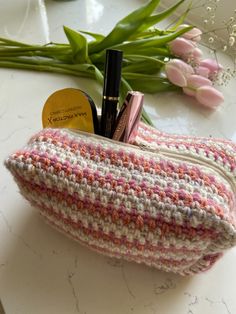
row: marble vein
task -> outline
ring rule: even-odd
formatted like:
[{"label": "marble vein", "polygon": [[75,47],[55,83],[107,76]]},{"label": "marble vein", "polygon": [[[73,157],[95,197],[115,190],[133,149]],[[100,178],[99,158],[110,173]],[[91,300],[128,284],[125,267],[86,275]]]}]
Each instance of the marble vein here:
[{"label": "marble vein", "polygon": [[74,277],[75,273],[73,272],[69,272],[67,276],[67,279],[72,291],[72,294],[75,301],[75,305],[77,313],[80,313],[79,302],[78,293],[76,293],[76,292],[72,278]]},{"label": "marble vein", "polygon": [[122,268],[121,266],[121,271],[123,280],[128,291],[130,296],[135,299],[135,296],[130,287],[126,276],[124,266],[125,268],[124,264]]},{"label": "marble vein", "polygon": [[230,311],[228,306],[224,299],[222,297],[221,301],[223,305],[224,305],[226,310],[227,310],[227,314],[231,314],[231,311]]},{"label": "marble vein", "polygon": [[188,310],[187,314],[193,314],[195,313],[194,308],[197,305],[203,302],[207,302],[211,308],[214,307],[218,307],[220,306],[224,308],[224,312],[221,311],[220,313],[225,314],[232,314],[228,305],[224,299],[223,298],[220,300],[213,300],[208,297],[193,295],[191,293],[187,292],[185,292],[184,295],[190,298],[191,298],[188,304]]},{"label": "marble vein", "polygon": [[168,277],[164,283],[160,285],[154,284],[154,293],[157,295],[159,295],[169,292],[169,290],[172,290],[176,288],[176,283],[171,279],[169,278]]},{"label": "marble vein", "polygon": [[25,240],[22,236],[17,234],[13,229],[11,225],[6,217],[2,211],[0,211],[0,215],[2,218],[3,222],[4,222],[9,233],[19,241],[30,251],[35,255],[41,259],[42,259],[42,257],[41,253],[39,253]]},{"label": "marble vein", "polygon": [[122,268],[123,266],[123,261],[119,259],[116,259],[110,258],[107,260],[107,264],[112,267]]},{"label": "marble vein", "polygon": [[0,138],[0,142],[5,142],[11,138],[14,134],[18,132],[26,129],[27,130],[31,130],[31,128],[29,127],[23,127],[16,129],[9,134],[5,137],[4,138]]}]

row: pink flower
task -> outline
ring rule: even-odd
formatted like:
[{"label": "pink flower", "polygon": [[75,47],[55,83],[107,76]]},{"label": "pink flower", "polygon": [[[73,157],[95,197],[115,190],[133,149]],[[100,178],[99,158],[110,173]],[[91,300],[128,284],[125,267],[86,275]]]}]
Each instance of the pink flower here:
[{"label": "pink flower", "polygon": [[192,56],[194,59],[195,60],[199,62],[200,62],[201,57],[202,59],[203,54],[202,50],[198,48],[195,48],[192,53]]},{"label": "pink flower", "polygon": [[181,56],[182,60],[183,60],[188,63],[189,62],[194,62],[197,66],[200,63],[201,59],[201,58],[203,54],[202,50],[196,47],[197,48],[194,48],[192,52],[188,54],[183,55]]},{"label": "pink flower", "polygon": [[166,64],[165,69],[166,74],[168,78],[173,84],[181,87],[185,87],[187,84],[187,77],[194,73],[193,68],[189,65],[183,61],[178,59],[173,59]]},{"label": "pink flower", "polygon": [[195,68],[195,70],[196,74],[197,74],[204,77],[208,78],[210,73],[209,69],[205,67],[201,66],[199,66]]},{"label": "pink flower", "polygon": [[212,84],[212,82],[208,79],[199,75],[190,75],[187,79],[187,86],[183,88],[184,93],[190,96],[196,96],[196,91],[199,87],[206,86],[211,86]]},{"label": "pink flower", "polygon": [[[182,35],[183,38],[197,42],[199,42],[201,39],[202,31],[200,29],[196,28],[192,28],[191,30],[187,32]],[[180,25],[177,29],[177,30],[181,30],[189,26],[190,25],[184,24]]]},{"label": "pink flower", "polygon": [[187,87],[183,87],[183,92],[187,95],[193,97],[197,96],[196,95],[196,90],[195,89],[191,89]]},{"label": "pink flower", "polygon": [[195,75],[197,74],[193,75],[192,75],[188,77],[187,82],[188,87],[196,89],[203,86],[208,85],[206,86],[211,86],[212,84],[212,82],[208,79],[199,75]]},{"label": "pink flower", "polygon": [[167,77],[172,84],[179,86],[183,88],[183,92],[189,96],[197,97],[198,102],[209,108],[214,109],[221,103],[223,102],[224,98],[222,93],[215,89],[212,85],[212,81],[205,77],[194,73],[194,71],[192,67],[183,61],[178,59],[172,59],[166,64],[165,69]]},{"label": "pink flower", "polygon": [[211,109],[214,109],[220,105],[224,100],[223,94],[211,86],[202,86],[196,90],[196,99],[202,104],[207,107]]},{"label": "pink flower", "polygon": [[209,76],[216,74],[223,69],[222,65],[217,62],[216,60],[212,59],[205,59],[200,62],[200,66],[208,69],[209,71]]},{"label": "pink flower", "polygon": [[192,53],[196,47],[194,43],[191,41],[187,40],[184,38],[178,37],[169,43],[169,47],[172,54],[177,55],[175,56],[183,57]]}]

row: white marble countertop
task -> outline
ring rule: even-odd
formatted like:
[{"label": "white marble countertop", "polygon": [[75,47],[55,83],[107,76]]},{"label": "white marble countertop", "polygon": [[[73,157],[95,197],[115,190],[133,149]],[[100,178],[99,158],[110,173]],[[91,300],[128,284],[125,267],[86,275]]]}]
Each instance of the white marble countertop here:
[{"label": "white marble countertop", "polygon": [[[101,88],[88,80],[66,76],[7,69],[0,69],[0,165],[1,169],[0,176],[0,297],[7,314],[130,314],[134,313],[141,314],[231,314],[236,313],[236,300],[235,296],[236,284],[236,249],[231,249],[209,272],[189,278],[185,278],[132,263],[118,261],[99,255],[65,237],[46,224],[40,217],[36,209],[32,207],[22,198],[14,181],[3,165],[3,161],[6,156],[23,145],[30,136],[41,128],[41,113],[43,104],[49,95],[56,90],[67,87],[77,87],[87,92],[99,104]],[[63,24],[76,29],[85,29],[103,33],[107,33],[118,19],[144,2],[140,0],[127,1],[95,0],[60,1],[46,0],[12,0],[6,1],[0,0],[0,36],[28,42],[66,41],[61,28]],[[157,127],[164,131],[185,134],[221,136],[236,141],[235,115],[236,117],[235,79],[222,89],[225,95],[225,104],[214,113],[199,107],[197,103],[182,95],[171,94],[147,96],[145,102],[146,107]]]}]

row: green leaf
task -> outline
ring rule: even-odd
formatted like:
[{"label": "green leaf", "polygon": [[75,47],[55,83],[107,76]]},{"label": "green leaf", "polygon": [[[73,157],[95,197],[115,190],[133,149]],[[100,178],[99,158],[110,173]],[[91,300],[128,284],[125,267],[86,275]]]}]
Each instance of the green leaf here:
[{"label": "green leaf", "polygon": [[160,69],[165,63],[155,58],[141,55],[128,55],[124,58],[129,62],[126,66],[123,66],[122,73],[131,72],[135,73],[152,74],[157,73]]},{"label": "green leaf", "polygon": [[[138,55],[142,55],[149,56],[158,57],[161,59],[164,57],[170,57],[170,53],[167,47],[163,47],[159,48],[155,47],[143,47],[140,45],[141,46],[137,48],[139,49],[130,49],[122,48],[121,44],[119,47],[119,49],[124,51],[124,57],[125,59],[126,55],[132,54],[133,55],[137,54]],[[105,51],[102,51],[102,52],[90,55],[90,61],[96,64],[99,63],[104,63],[105,59]]]},{"label": "green leaf", "polygon": [[164,46],[169,42],[173,40],[177,37],[180,36],[187,31],[193,28],[190,26],[175,32],[162,36],[155,36],[151,38],[137,40],[123,44],[112,47],[115,49],[119,49],[126,53],[133,54],[135,54],[135,51],[139,51],[139,49],[145,49],[154,47],[156,48],[160,48]]},{"label": "green leaf", "polygon": [[31,46],[22,42],[15,41],[8,39],[4,38],[0,38],[0,43],[2,43],[6,45],[6,46],[10,46],[23,47],[29,47]]},{"label": "green leaf", "polygon": [[155,126],[154,125],[151,120],[149,116],[143,107],[142,113],[142,117],[141,118],[143,122],[151,126]]},{"label": "green leaf", "polygon": [[74,62],[79,63],[86,63],[89,61],[88,54],[88,46],[86,38],[81,34],[80,33],[69,28],[65,26],[64,27],[64,31],[71,46],[71,47],[73,54],[73,58]]},{"label": "green leaf", "polygon": [[175,31],[179,25],[183,24],[188,14],[192,7],[193,1],[191,1],[186,10],[177,20],[171,28],[168,29],[171,31]]},{"label": "green leaf", "polygon": [[74,65],[71,65],[71,68],[75,69],[78,68],[78,70],[82,72],[87,73],[99,83],[102,85],[103,85],[104,78],[102,73],[101,72],[95,65],[91,64],[78,64]]},{"label": "green leaf", "polygon": [[124,73],[123,75],[132,88],[134,90],[138,90],[144,93],[155,93],[173,90],[178,90],[181,89],[177,87],[170,83],[168,79],[162,77],[151,75],[140,74],[134,73]]},{"label": "green leaf", "polygon": [[105,37],[104,35],[97,33],[87,31],[79,30],[79,32],[90,36],[92,37],[98,42],[102,41]]},{"label": "green leaf", "polygon": [[92,71],[94,72],[95,78],[102,86],[103,84],[104,79],[103,75],[99,69],[95,66],[94,65]]},{"label": "green leaf", "polygon": [[127,82],[123,76],[122,76],[121,80],[120,89],[120,99],[119,103],[120,107],[121,107],[123,103],[128,92],[129,91],[133,90],[132,89],[128,82]]},{"label": "green leaf", "polygon": [[107,48],[115,45],[127,40],[142,24],[146,19],[146,18],[150,16],[157,6],[161,0],[151,0],[150,2],[134,11],[118,22],[112,31],[100,42],[97,45],[89,46],[89,52],[92,53],[98,52]]},{"label": "green leaf", "polygon": [[144,55],[138,54],[133,54],[135,55],[130,54],[126,54],[124,60],[131,61],[129,62],[134,63],[144,61],[150,62],[154,65],[160,67],[164,65],[165,63],[162,61],[156,58]]},{"label": "green leaf", "polygon": [[[137,50],[132,53],[134,56],[137,52],[137,55],[145,55],[146,57],[150,56],[151,57],[159,57],[159,59],[161,59],[160,57],[169,57],[170,55],[170,54],[169,50],[165,47],[160,48],[152,47],[141,47],[141,48]],[[130,54],[125,54],[125,56],[128,55]]]},{"label": "green leaf", "polygon": [[158,28],[151,28],[147,30],[139,33],[135,33],[129,38],[129,42],[130,41],[138,39],[142,39],[151,37],[159,35],[160,36],[164,35],[168,33],[169,33],[169,31],[157,29]]},{"label": "green leaf", "polygon": [[176,9],[186,0],[181,0],[174,5],[168,9],[162,12],[152,16],[149,16],[145,21],[140,27],[138,30],[138,32],[139,32],[143,31],[156,24],[165,19],[169,16],[176,11]]}]

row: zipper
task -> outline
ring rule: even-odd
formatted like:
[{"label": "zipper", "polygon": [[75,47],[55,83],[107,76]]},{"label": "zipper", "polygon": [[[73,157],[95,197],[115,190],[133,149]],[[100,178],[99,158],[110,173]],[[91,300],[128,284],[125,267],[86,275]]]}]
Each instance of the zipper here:
[{"label": "zipper", "polygon": [[232,191],[236,194],[236,189],[233,178],[229,176],[223,171],[223,170],[216,166],[211,164],[206,161],[201,159],[197,159],[190,156],[187,156],[182,153],[177,153],[168,151],[162,148],[155,149],[155,150],[148,147],[149,146],[141,145],[138,146],[118,141],[95,134],[73,129],[66,129],[70,133],[74,135],[79,134],[86,136],[86,137],[95,138],[103,142],[107,142],[113,144],[115,143],[117,146],[124,147],[128,147],[134,149],[139,149],[145,152],[148,156],[155,157],[156,153],[160,153],[159,154],[168,158],[174,161],[176,160],[180,161],[184,161],[188,163],[196,165],[200,165],[210,169],[217,173],[228,182],[231,187]]}]

